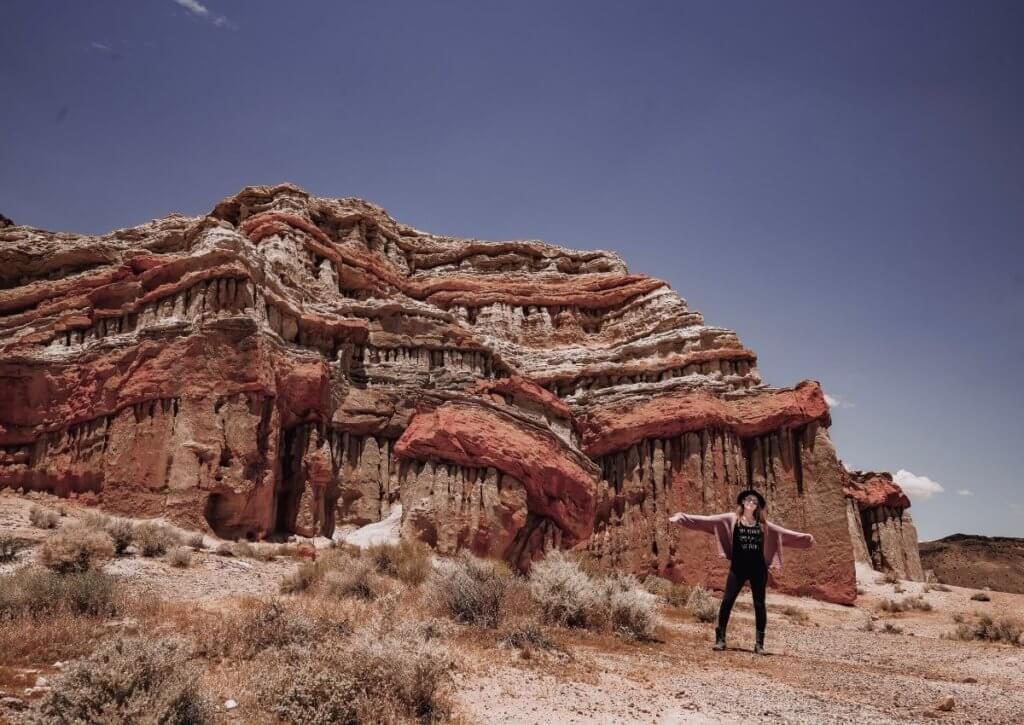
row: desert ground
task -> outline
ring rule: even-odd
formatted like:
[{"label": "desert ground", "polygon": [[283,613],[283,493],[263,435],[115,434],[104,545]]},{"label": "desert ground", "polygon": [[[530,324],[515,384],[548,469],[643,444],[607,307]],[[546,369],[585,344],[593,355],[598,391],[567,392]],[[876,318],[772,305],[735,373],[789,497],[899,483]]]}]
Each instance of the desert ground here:
[{"label": "desert ground", "polygon": [[[384,596],[350,598],[321,584],[283,594],[280,583],[309,562],[313,547],[277,548],[275,555],[229,554],[208,536],[185,566],[174,566],[166,556],[143,556],[130,548],[101,567],[117,582],[119,600],[110,613],[42,616],[0,613],[0,722],[62,722],[39,711],[77,661],[115,638],[184,636],[191,644],[190,662],[200,670],[200,687],[209,704],[208,720],[221,723],[277,722],[260,688],[281,673],[273,668],[283,657],[268,644],[258,656],[238,655],[232,642],[247,639],[246,613],[272,600],[292,615],[325,622],[353,638],[362,630],[397,633],[395,620],[416,623],[433,648],[451,660],[447,674],[438,680],[446,706],[429,713],[380,712],[380,721],[440,720],[462,723],[750,723],[895,723],[899,722],[1012,723],[1024,720],[1024,646],[954,637],[959,622],[971,627],[981,615],[1012,622],[1024,619],[1024,595],[890,579],[868,568],[858,568],[859,597],[854,607],[768,592],[767,655],[753,654],[753,612],[748,588],[740,595],[730,622],[726,652],[711,651],[714,622],[701,621],[687,605],[643,592],[656,606],[657,621],[650,636],[636,638],[605,630],[540,624],[525,644],[508,637],[511,630],[522,630],[528,607],[511,605],[502,620],[489,627],[445,616],[429,593],[432,578],[415,586],[388,579]],[[84,507],[43,495],[25,495],[0,491],[0,533],[17,543],[17,553],[0,567],[0,583],[36,560],[43,540],[88,515]],[[53,511],[60,519],[52,530],[31,522],[32,509]],[[885,611],[886,602],[918,602],[904,611]],[[302,641],[281,645],[301,661]],[[315,541],[317,560],[324,558],[329,541]],[[367,541],[365,530],[350,537]]]}]

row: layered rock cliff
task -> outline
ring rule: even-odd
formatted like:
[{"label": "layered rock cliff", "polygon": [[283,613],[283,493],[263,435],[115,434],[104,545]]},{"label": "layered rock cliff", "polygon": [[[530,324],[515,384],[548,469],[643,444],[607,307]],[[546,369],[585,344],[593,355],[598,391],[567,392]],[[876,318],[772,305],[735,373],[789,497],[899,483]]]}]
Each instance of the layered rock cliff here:
[{"label": "layered rock cliff", "polygon": [[878,571],[895,573],[900,578],[923,582],[924,576],[918,546],[917,533],[909,511],[910,501],[888,472],[848,471],[848,479],[845,487],[848,522],[855,560],[867,563]]},{"label": "layered rock cliff", "polygon": [[526,567],[551,547],[575,548],[621,569],[721,587],[725,567],[707,536],[667,524],[676,509],[702,513],[731,509],[738,491],[752,484],[768,495],[769,519],[816,535],[817,547],[788,553],[774,583],[780,590],[848,603],[855,597],[853,553],[843,488],[846,477],[828,435],[829,411],[817,381],[780,389],[761,382],[754,355],[732,331],[711,325],[661,280],[629,272],[620,256],[606,251],[576,251],[536,241],[481,242],[428,234],[392,220],[381,208],[357,199],[321,199],[288,184],[244,189],[200,218],[175,215],[94,238],[13,225],[0,227],[0,486],[98,497],[109,510],[136,515],[161,515],[229,537],[262,538],[276,533],[331,534],[337,525],[377,522],[401,504],[402,535],[425,540],[444,553],[464,547]]}]

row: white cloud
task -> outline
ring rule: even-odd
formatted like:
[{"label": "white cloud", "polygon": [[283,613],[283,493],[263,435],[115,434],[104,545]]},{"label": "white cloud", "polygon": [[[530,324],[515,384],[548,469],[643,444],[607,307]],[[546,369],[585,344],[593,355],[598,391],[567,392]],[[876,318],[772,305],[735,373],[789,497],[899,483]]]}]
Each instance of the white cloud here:
[{"label": "white cloud", "polygon": [[904,491],[910,498],[927,499],[936,493],[943,492],[944,488],[940,484],[925,476],[920,476],[903,469],[901,469],[894,474],[893,479]]},{"label": "white cloud", "polygon": [[176,4],[195,16],[209,20],[214,26],[219,28],[238,29],[235,24],[223,15],[213,15],[207,7],[196,0],[171,0]]},{"label": "white cloud", "polygon": [[176,4],[197,15],[206,16],[209,14],[209,10],[200,3],[195,0],[173,0]]},{"label": "white cloud", "polygon": [[90,44],[90,48],[102,51],[109,51],[111,50],[110,46],[104,43],[96,41],[92,41]]},{"label": "white cloud", "polygon": [[855,407],[853,403],[839,395],[834,395],[826,393],[824,396],[826,401],[830,408],[850,408]]},{"label": "white cloud", "polygon": [[974,495],[972,491],[968,489],[960,489],[956,492],[961,496],[967,496]]}]

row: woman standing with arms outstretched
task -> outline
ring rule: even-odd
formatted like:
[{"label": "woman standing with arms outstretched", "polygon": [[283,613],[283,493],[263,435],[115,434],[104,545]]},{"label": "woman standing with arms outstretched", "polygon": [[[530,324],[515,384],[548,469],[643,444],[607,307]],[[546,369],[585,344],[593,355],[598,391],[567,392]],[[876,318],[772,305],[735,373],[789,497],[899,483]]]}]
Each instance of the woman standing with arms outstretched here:
[{"label": "woman standing with arms outstretched", "polygon": [[738,511],[704,516],[677,512],[670,517],[670,522],[715,535],[719,556],[730,559],[731,563],[719,612],[714,650],[725,650],[726,629],[733,604],[745,582],[749,581],[754,603],[756,636],[754,653],[764,654],[764,636],[767,618],[765,596],[769,568],[782,568],[781,547],[810,548],[815,542],[813,535],[790,530],[767,521],[764,514],[765,498],[753,488],[741,491],[737,498]]}]

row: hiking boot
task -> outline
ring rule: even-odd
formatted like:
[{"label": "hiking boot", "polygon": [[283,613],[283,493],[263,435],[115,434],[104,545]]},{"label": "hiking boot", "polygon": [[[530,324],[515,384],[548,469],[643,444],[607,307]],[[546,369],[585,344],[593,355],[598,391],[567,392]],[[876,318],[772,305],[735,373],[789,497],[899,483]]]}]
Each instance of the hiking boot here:
[{"label": "hiking boot", "polygon": [[764,643],[764,630],[756,630],[756,640],[754,648],[754,653],[761,654],[765,654]]},{"label": "hiking boot", "polygon": [[722,630],[717,627],[715,629],[716,636],[716,640],[712,650],[716,650],[720,651],[726,648],[725,634],[724,630]]}]

